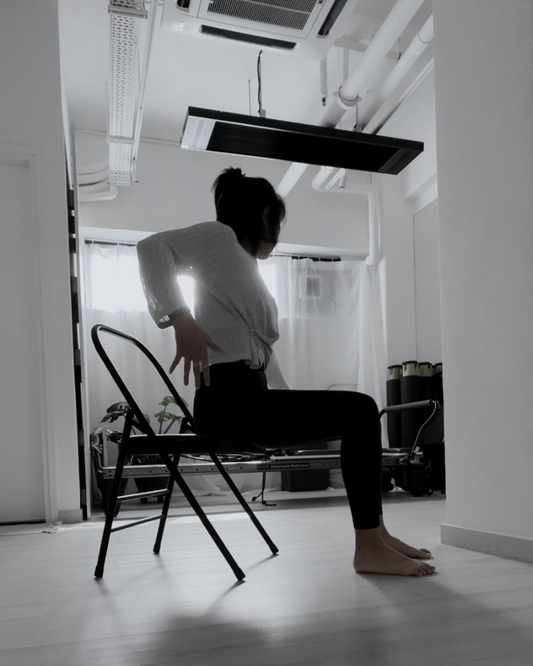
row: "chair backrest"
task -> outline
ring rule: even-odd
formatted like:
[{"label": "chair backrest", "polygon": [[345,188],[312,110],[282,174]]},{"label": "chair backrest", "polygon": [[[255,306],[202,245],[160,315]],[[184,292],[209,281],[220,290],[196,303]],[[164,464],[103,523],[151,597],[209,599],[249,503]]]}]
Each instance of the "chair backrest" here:
[{"label": "chair backrest", "polygon": [[114,336],[136,347],[148,360],[158,374],[183,413],[183,419],[180,431],[184,432],[184,426],[192,432],[197,433],[192,415],[165,371],[155,357],[145,345],[132,336],[102,324],[96,324],[91,331],[92,341],[97,352],[116,384],[122,395],[132,411],[137,422],[140,430],[146,434],[155,434],[148,422],[141,408],[128,387],[125,381],[102,344],[102,334]]}]

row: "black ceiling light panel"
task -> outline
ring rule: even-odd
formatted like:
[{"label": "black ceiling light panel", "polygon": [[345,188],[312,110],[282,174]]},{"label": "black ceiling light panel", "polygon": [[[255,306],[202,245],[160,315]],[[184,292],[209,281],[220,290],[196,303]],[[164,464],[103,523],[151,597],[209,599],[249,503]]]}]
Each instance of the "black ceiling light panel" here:
[{"label": "black ceiling light panel", "polygon": [[182,148],[256,157],[380,173],[399,174],[425,147],[420,142],[289,122],[203,109],[189,106],[181,143]]}]

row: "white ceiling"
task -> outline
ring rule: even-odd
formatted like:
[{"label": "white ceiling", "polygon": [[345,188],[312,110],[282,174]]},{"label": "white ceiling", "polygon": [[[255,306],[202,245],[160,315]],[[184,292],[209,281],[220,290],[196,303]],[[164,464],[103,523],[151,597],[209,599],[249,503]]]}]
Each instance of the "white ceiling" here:
[{"label": "white ceiling", "polygon": [[[162,29],[157,21],[146,91],[142,131],[144,137],[173,141],[179,141],[187,107],[196,106],[239,113],[257,115],[257,66],[258,48],[213,41],[171,33]],[[109,82],[110,20],[107,8],[109,0],[59,0],[60,28],[63,76],[71,120],[77,129],[107,132],[107,93]],[[318,123],[324,112],[320,94],[320,61],[303,58],[297,55],[272,53],[265,50],[262,55],[262,90],[263,105],[268,117],[312,124]],[[349,51],[350,71],[361,56],[361,52],[395,4],[395,0],[359,0],[353,13],[343,26],[344,38],[338,41],[344,45],[349,42],[354,48]],[[344,79],[345,48],[334,46],[328,55],[328,81],[330,94],[340,86]],[[431,13],[431,1],[426,0],[398,42],[398,53],[404,49]],[[384,77],[393,66],[395,53],[384,62],[380,76]],[[405,138],[417,139],[416,132],[411,131]],[[347,128],[353,119],[348,115],[344,121]]]}]

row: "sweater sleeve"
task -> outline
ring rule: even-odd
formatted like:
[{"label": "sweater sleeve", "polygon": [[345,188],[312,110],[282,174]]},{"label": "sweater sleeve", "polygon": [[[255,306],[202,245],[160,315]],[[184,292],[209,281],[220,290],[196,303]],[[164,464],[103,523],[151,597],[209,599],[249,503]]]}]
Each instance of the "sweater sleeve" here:
[{"label": "sweater sleeve", "polygon": [[148,306],[149,311],[156,324],[161,328],[170,327],[170,315],[180,309],[187,307],[179,286],[177,278],[179,274],[189,274],[197,280],[202,280],[203,276],[212,275],[216,272],[223,250],[225,235],[224,225],[217,222],[208,222],[181,229],[156,233],[139,242],[137,246],[140,275]]}]

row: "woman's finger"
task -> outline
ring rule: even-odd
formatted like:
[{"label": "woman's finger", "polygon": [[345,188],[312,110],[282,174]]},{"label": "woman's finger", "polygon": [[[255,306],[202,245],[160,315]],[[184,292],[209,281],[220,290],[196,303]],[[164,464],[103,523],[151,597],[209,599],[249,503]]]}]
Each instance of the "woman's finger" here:
[{"label": "woman's finger", "polygon": [[209,338],[208,338],[206,342],[207,346],[217,352],[221,352],[224,350],[220,347]]},{"label": "woman's finger", "polygon": [[178,364],[180,359],[179,355],[176,355],[169,369],[169,374],[173,374],[172,373],[177,366]]},{"label": "woman's finger", "polygon": [[195,379],[195,389],[199,389],[201,385],[201,381],[202,363],[198,361],[193,363],[193,371]]},{"label": "woman's finger", "polygon": [[210,382],[209,364],[206,362],[207,363],[203,366],[203,370],[204,382],[206,386],[209,386]]},{"label": "woman's finger", "polygon": [[190,370],[191,362],[191,360],[187,358],[188,359],[184,359],[184,386],[188,386]]}]

